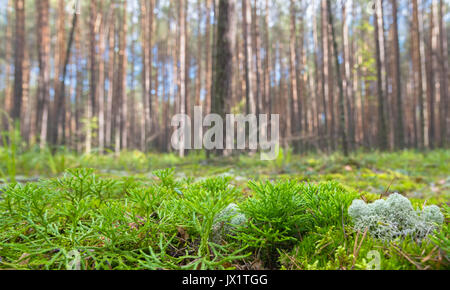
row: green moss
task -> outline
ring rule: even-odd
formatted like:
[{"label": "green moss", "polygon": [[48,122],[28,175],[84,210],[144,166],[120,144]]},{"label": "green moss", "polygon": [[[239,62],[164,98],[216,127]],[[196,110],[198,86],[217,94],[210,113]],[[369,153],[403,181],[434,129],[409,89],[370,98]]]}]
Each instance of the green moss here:
[{"label": "green moss", "polygon": [[[415,208],[434,204],[440,206],[448,219],[448,209],[445,205],[450,198],[449,163],[449,150],[441,150],[424,153],[409,151],[390,153],[368,153],[358,152],[347,158],[337,154],[328,156],[311,154],[301,156],[286,152],[278,162],[263,162],[256,156],[238,156],[222,159],[212,157],[208,161],[203,152],[193,153],[182,159],[173,154],[145,154],[136,151],[124,152],[117,156],[111,153],[103,155],[77,155],[61,149],[53,154],[36,150],[22,151],[19,147],[15,156],[15,178],[23,184],[4,184],[0,190],[0,268],[35,269],[65,269],[73,250],[78,251],[82,258],[81,269],[220,269],[238,267],[262,260],[263,267],[277,269],[366,269],[373,264],[374,251],[380,252],[380,269],[448,269],[449,232],[447,223],[420,244],[407,238],[383,243],[370,235],[355,231],[346,211],[354,198],[360,198],[369,203],[396,191],[408,197]],[[229,232],[220,239],[214,240],[214,224],[221,212],[232,203],[238,205],[239,214],[244,214],[249,221],[239,226],[230,225]],[[0,148],[0,178],[7,180],[9,148]]]}]

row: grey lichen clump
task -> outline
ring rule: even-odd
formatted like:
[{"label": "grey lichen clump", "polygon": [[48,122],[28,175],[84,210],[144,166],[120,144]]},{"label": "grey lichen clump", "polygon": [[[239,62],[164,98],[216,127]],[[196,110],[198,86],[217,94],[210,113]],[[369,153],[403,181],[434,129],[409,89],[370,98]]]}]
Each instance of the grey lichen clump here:
[{"label": "grey lichen clump", "polygon": [[246,216],[239,211],[238,205],[232,203],[229,205],[216,216],[214,225],[213,226],[213,240],[217,242],[222,238],[229,234],[232,234],[232,229],[238,226],[244,225],[247,221]]},{"label": "grey lichen clump", "polygon": [[409,236],[419,241],[439,227],[444,221],[444,217],[437,206],[433,205],[424,207],[422,211],[414,209],[409,199],[397,193],[391,195],[385,200],[381,199],[369,204],[361,200],[354,200],[348,211],[349,215],[352,219],[357,230],[364,231],[367,229],[371,235],[382,240],[391,240],[396,238]]}]

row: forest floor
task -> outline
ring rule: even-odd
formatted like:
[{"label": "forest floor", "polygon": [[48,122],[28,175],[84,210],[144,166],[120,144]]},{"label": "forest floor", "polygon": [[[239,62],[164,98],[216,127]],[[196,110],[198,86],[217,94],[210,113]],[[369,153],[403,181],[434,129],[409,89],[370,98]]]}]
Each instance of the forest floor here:
[{"label": "forest floor", "polygon": [[[62,151],[55,154],[35,151],[17,152],[12,148],[0,148],[0,268],[29,269],[64,269],[68,268],[95,269],[369,269],[449,269],[449,229],[448,225],[450,194],[450,150],[438,150],[425,153],[408,151],[394,153],[360,152],[345,158],[339,154],[325,155],[312,154],[300,155],[282,152],[275,161],[260,161],[258,155],[206,159],[203,153],[193,153],[182,159],[172,154],[145,154],[138,152],[125,152],[119,155],[77,155]],[[408,198],[412,206],[407,215],[421,218],[429,205],[438,205],[446,220],[440,225],[427,223],[428,232],[422,236],[413,224],[396,225],[397,234],[386,239],[378,228],[389,227],[384,217],[363,229],[349,213],[349,207],[356,198],[370,203],[380,199],[389,199],[392,193],[399,193]]]}]

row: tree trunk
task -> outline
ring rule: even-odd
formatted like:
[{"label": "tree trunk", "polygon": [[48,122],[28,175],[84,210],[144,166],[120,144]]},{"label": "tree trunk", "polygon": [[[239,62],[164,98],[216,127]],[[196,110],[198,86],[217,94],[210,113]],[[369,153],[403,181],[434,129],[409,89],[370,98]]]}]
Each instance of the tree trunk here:
[{"label": "tree trunk", "polygon": [[127,75],[127,48],[126,50],[127,42],[127,1],[123,1],[123,5],[122,18],[121,28],[119,38],[119,74],[118,81],[119,91],[119,95],[121,107],[120,126],[116,126],[120,131],[116,133],[121,135],[121,149],[127,149],[128,128],[127,124],[128,120],[128,111],[127,82],[126,83]]},{"label": "tree trunk", "polygon": [[355,142],[355,127],[353,109],[353,102],[354,98],[353,93],[352,70],[352,60],[350,38],[349,33],[349,29],[350,25],[349,20],[348,2],[346,2],[343,7],[343,19],[344,17],[343,26],[343,44],[345,77],[344,82],[344,88],[346,103],[347,113],[347,117],[348,139],[350,148],[354,148]]},{"label": "tree trunk", "polygon": [[115,78],[114,80],[115,72],[115,48],[116,44],[115,39],[115,8],[111,6],[111,17],[108,24],[108,91],[106,99],[105,130],[105,147],[110,148],[112,144],[113,131],[112,131],[114,119],[112,115],[113,115],[113,106],[114,90]]},{"label": "tree trunk", "polygon": [[254,75],[253,77],[252,52],[252,48],[251,25],[252,21],[251,20],[252,17],[251,12],[251,7],[250,0],[242,0],[243,10],[243,26],[245,59],[245,69],[246,91],[246,114],[256,114],[256,103],[254,98],[253,89]]},{"label": "tree trunk", "polygon": [[[186,29],[185,25],[186,23],[185,18],[186,20],[185,7],[185,0],[180,0],[178,4],[178,12],[179,42],[179,69],[178,73],[179,73],[178,77],[179,87],[179,113],[183,115],[186,113],[186,89],[185,84],[186,72],[185,68],[186,62]],[[180,148],[179,153],[180,157],[184,157],[185,152],[183,140],[182,145]]]},{"label": "tree trunk", "polygon": [[90,80],[89,78],[90,99],[86,105],[86,141],[85,150],[88,155],[91,151],[92,145],[92,120],[94,113],[95,101],[97,97],[96,85],[97,83],[97,58],[96,49],[97,43],[96,39],[97,27],[97,21],[98,17],[97,12],[97,5],[96,0],[92,0],[90,4],[89,25],[90,32],[89,33],[89,60]]},{"label": "tree trunk", "polygon": [[[227,100],[232,94],[233,68],[233,59],[235,35],[235,0],[219,0],[219,8],[217,38],[216,64],[217,70],[215,73],[214,88],[214,92],[212,102],[212,112],[225,118],[226,110],[225,105]],[[217,150],[217,154],[221,153],[221,150]],[[226,139],[224,134],[224,141]]]},{"label": "tree trunk", "polygon": [[290,93],[292,106],[289,106],[289,109],[292,110],[291,116],[293,125],[291,129],[292,129],[295,135],[298,131],[299,127],[299,122],[301,119],[298,103],[298,92],[297,83],[296,66],[298,65],[296,62],[297,58],[296,51],[296,13],[295,0],[290,0],[290,31],[289,50],[290,80]]},{"label": "tree trunk", "polygon": [[347,134],[345,128],[345,104],[343,86],[339,61],[336,37],[334,25],[334,21],[332,13],[331,4],[331,0],[327,0],[328,21],[331,28],[331,39],[333,46],[334,53],[335,59],[335,65],[337,81],[339,92],[339,108],[340,114],[339,125],[339,129],[341,137],[341,143],[343,150],[344,156],[348,156],[348,151]]},{"label": "tree trunk", "polygon": [[412,19],[411,36],[412,42],[411,46],[412,52],[411,52],[413,63],[414,90],[416,101],[417,99],[419,110],[419,123],[418,134],[419,148],[424,149],[425,145],[425,134],[424,130],[425,126],[424,113],[424,95],[422,75],[422,58],[420,46],[420,42],[419,19],[418,0],[412,0],[412,6],[413,14]]},{"label": "tree trunk", "polygon": [[399,36],[398,29],[398,17],[397,0],[391,0],[392,4],[393,24],[393,42],[394,62],[393,66],[394,82],[393,91],[394,89],[394,95],[396,99],[397,112],[396,113],[396,128],[395,133],[396,140],[395,144],[397,149],[404,149],[404,134],[403,117],[402,90],[400,60]]},{"label": "tree trunk", "polygon": [[11,116],[16,123],[20,121],[22,105],[23,93],[23,70],[25,42],[25,0],[17,0],[13,3],[15,3],[16,20],[15,21],[15,35],[14,52],[15,50],[14,59],[14,97],[13,108]]},{"label": "tree trunk", "polygon": [[450,137],[448,130],[449,106],[449,81],[448,83],[449,78],[448,59],[449,59],[448,50],[448,46],[446,28],[446,23],[444,23],[445,9],[446,6],[444,5],[443,0],[439,0],[439,11],[438,16],[439,20],[440,44],[439,42],[440,50],[440,62],[439,60],[440,68],[440,98],[441,102],[440,107],[440,133],[441,139],[440,146],[445,149]]},{"label": "tree trunk", "polygon": [[382,8],[382,0],[377,0],[375,13],[374,17],[375,35],[376,54],[377,76],[377,85],[378,107],[378,143],[381,150],[386,150],[388,146],[387,145],[388,140],[385,116],[385,98],[383,82],[384,76],[383,77],[384,57],[384,45],[382,41],[379,41],[383,38],[384,30],[382,18],[383,17]]},{"label": "tree trunk", "polygon": [[264,24],[264,47],[265,51],[264,68],[264,93],[265,109],[266,107],[265,113],[271,114],[271,94],[270,90],[271,86],[270,81],[271,70],[270,59],[270,54],[269,31],[269,0],[265,1]]},{"label": "tree trunk", "polygon": [[42,39],[38,43],[39,74],[38,100],[37,109],[37,118],[35,121],[37,125],[37,129],[40,133],[40,148],[43,149],[46,143],[47,131],[48,106],[49,102],[50,78],[50,37],[49,14],[50,5],[49,4],[49,0],[37,0],[36,2],[38,14],[37,24],[38,30],[38,39]]}]

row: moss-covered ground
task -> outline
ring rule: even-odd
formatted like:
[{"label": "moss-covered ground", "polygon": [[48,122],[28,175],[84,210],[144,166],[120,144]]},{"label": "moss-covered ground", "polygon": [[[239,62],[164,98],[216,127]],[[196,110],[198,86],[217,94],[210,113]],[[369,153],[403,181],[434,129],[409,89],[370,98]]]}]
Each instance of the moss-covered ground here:
[{"label": "moss-covered ground", "polygon": [[[145,154],[138,152],[124,152],[119,155],[107,154],[78,155],[63,151],[54,153],[38,151],[17,152],[11,148],[0,148],[0,269],[236,269],[449,269],[449,230],[448,225],[450,194],[450,150],[425,152],[406,151],[393,153],[365,152],[354,153],[350,156],[309,154],[297,155],[283,151],[275,161],[260,161],[259,155],[251,156],[245,155],[207,159],[203,153],[191,153],[183,160],[171,154]],[[401,237],[388,241],[379,240],[366,231],[356,231],[347,209],[355,198],[369,202],[386,197],[395,191],[409,198],[416,209],[432,204],[438,205],[446,218],[444,225],[419,242],[412,237]],[[234,216],[224,215],[223,210],[231,205],[236,205]],[[241,214],[240,223],[230,224],[231,219]]]}]

